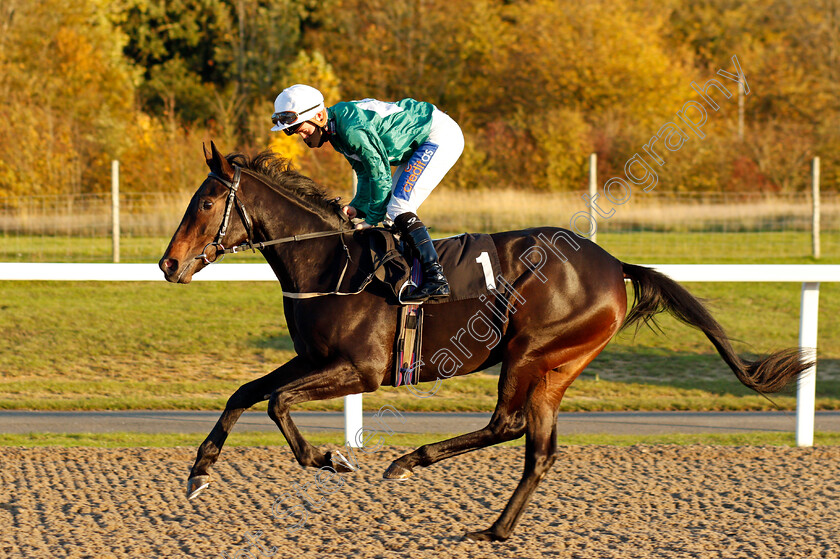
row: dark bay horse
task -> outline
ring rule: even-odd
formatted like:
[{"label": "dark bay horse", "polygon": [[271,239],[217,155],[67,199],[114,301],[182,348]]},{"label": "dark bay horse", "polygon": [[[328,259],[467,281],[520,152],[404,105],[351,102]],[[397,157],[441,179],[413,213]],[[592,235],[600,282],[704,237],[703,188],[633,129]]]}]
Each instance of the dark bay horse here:
[{"label": "dark bay horse", "polygon": [[[557,458],[556,411],[567,388],[622,327],[651,321],[662,310],[703,331],[741,382],[760,392],[777,392],[810,366],[797,348],[781,351],[751,363],[737,356],[724,332],[699,301],[677,283],[650,269],[621,262],[593,243],[561,229],[546,227],[492,234],[508,289],[506,299],[496,297],[495,306],[477,299],[437,304],[426,308],[422,355],[432,357],[421,369],[422,382],[468,374],[501,362],[497,404],[489,424],[480,430],[420,448],[395,460],[383,475],[387,480],[409,477],[416,466],[426,466],[466,452],[526,436],[524,474],[502,513],[489,529],[465,534],[475,540],[507,540],[536,488]],[[353,231],[339,212],[340,205],[309,179],[290,169],[284,159],[266,152],[251,160],[241,155],[222,156],[213,143],[205,154],[210,172],[193,197],[159,265],[168,281],[186,283],[227,246],[299,236],[299,241],[274,244],[261,249],[286,294],[330,291],[348,258],[359,258],[367,231]],[[268,400],[268,413],[280,429],[301,466],[334,466],[334,456],[307,443],[291,419],[290,408],[297,403],[374,391],[382,385],[391,385],[397,309],[372,288],[355,295],[287,299],[283,309],[297,356],[268,374],[241,386],[230,398],[220,418],[200,447],[188,481],[188,497],[194,497],[209,484],[209,472],[239,416],[257,402]],[[626,277],[632,282],[636,301],[627,315]],[[484,331],[472,323],[470,335],[465,335],[470,318],[482,314]],[[434,360],[441,348],[452,348],[446,359]]]}]

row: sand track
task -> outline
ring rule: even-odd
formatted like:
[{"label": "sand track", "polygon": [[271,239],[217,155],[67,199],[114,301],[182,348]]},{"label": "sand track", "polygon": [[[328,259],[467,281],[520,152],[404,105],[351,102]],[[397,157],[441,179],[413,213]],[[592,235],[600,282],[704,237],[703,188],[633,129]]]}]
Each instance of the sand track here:
[{"label": "sand track", "polygon": [[[183,496],[184,479],[194,457],[194,449],[3,448],[0,458],[0,557],[50,558],[225,557],[269,557],[254,546],[248,555],[245,534],[260,531],[259,541],[278,548],[275,557],[312,558],[330,556],[373,558],[407,557],[504,558],[568,557],[575,558],[781,558],[840,557],[840,448],[711,447],[699,446],[563,447],[554,468],[541,485],[514,536],[505,543],[474,543],[459,540],[465,530],[487,528],[504,506],[521,474],[523,448],[493,448],[458,457],[417,472],[405,482],[384,482],[379,478],[390,461],[405,450],[392,447],[358,457],[363,470],[346,476],[340,488],[322,476],[323,488],[334,491],[310,514],[306,525],[292,534],[286,529],[301,520],[301,508],[285,508],[292,516],[278,520],[270,515],[274,499],[307,483],[312,501],[324,496],[315,483],[317,470],[299,468],[287,447],[225,449],[208,491],[190,503]],[[300,498],[292,495],[285,504],[300,507]]]}]

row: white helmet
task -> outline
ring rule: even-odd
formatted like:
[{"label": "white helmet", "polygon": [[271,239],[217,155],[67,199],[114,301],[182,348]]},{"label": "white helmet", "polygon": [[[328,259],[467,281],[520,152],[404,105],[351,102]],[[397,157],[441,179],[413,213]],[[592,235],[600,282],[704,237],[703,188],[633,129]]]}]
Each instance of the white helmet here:
[{"label": "white helmet", "polygon": [[[275,131],[285,130],[290,135],[296,130],[296,126],[316,116],[319,111],[325,110],[324,98],[320,91],[308,85],[296,84],[283,90],[276,98],[274,104],[275,111],[271,118],[275,126],[270,130]],[[290,127],[294,131],[289,131]]]}]

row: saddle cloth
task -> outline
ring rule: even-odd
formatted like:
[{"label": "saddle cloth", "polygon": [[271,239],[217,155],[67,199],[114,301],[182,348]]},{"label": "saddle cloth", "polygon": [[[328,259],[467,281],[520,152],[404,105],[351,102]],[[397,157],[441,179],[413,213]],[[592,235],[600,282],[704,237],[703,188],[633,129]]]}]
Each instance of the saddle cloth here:
[{"label": "saddle cloth", "polygon": [[[410,290],[412,285],[419,285],[422,280],[421,264],[413,257],[409,266],[403,253],[398,250],[396,239],[389,231],[379,228],[368,230],[369,242],[369,265],[375,270],[374,275],[384,289],[386,297],[393,304],[399,304],[397,326],[394,345],[393,385],[397,387],[404,385],[416,385],[420,379],[423,320],[423,308],[419,305],[402,303],[399,297],[402,292]],[[437,303],[478,298],[496,289],[495,279],[501,275],[501,268],[496,247],[489,234],[465,234],[433,241],[441,263],[450,285],[451,296]],[[423,305],[436,303],[428,301]]]},{"label": "saddle cloth", "polygon": [[[490,295],[490,290],[495,288],[495,278],[501,274],[501,268],[495,244],[489,234],[465,234],[433,241],[442,267],[450,285],[451,296],[440,301],[423,303],[427,305],[477,298],[483,295]],[[399,295],[404,289],[406,294],[411,287],[408,283],[411,275],[411,269],[402,253],[398,250],[394,236],[384,229],[374,229],[369,236],[372,261],[382,263],[377,270],[375,276],[388,287],[399,305]]]}]

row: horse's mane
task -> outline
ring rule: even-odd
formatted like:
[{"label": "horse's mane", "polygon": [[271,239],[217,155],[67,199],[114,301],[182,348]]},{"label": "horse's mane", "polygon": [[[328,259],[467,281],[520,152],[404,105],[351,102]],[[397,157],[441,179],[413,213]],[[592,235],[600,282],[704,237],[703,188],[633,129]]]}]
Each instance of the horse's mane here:
[{"label": "horse's mane", "polygon": [[337,198],[331,198],[324,189],[313,180],[295,170],[289,160],[272,151],[268,150],[256,155],[253,159],[243,153],[233,153],[226,156],[227,161],[249,171],[261,178],[270,186],[278,190],[285,191],[293,195],[326,217],[340,218],[338,213],[342,207]]}]

